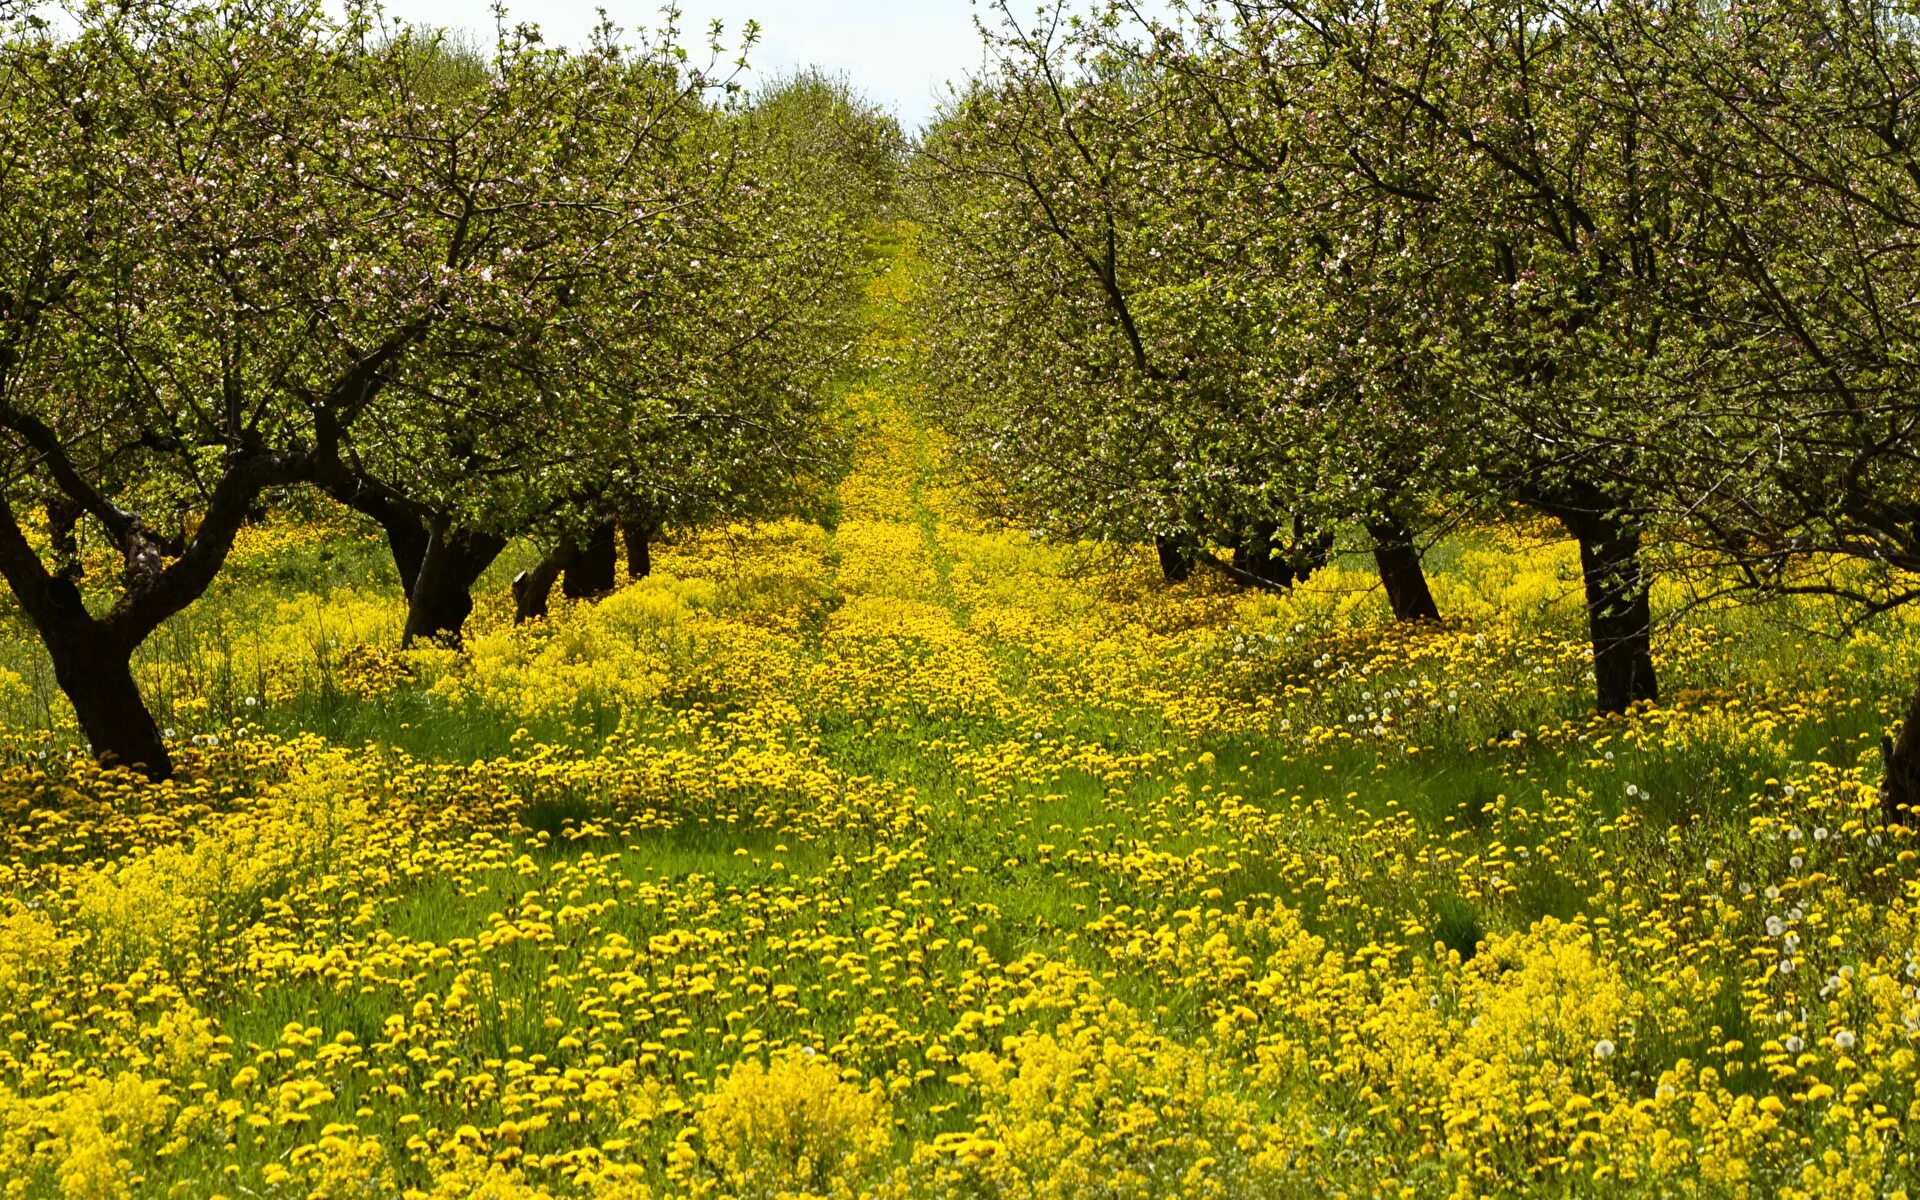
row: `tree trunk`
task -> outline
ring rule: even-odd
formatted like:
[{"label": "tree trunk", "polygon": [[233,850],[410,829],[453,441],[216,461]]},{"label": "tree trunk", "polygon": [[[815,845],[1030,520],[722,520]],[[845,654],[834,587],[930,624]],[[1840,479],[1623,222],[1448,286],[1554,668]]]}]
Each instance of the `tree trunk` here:
[{"label": "tree trunk", "polygon": [[1384,590],[1396,619],[1403,622],[1439,619],[1440,614],[1424,572],[1420,554],[1410,532],[1397,517],[1389,514],[1369,520],[1367,527],[1374,544],[1374,555]]},{"label": "tree trunk", "polygon": [[[138,516],[99,501],[71,471],[61,486],[77,504],[91,497],[86,507],[120,543],[125,564],[121,597],[104,619],[90,615],[71,571],[49,571],[25,535],[4,491],[0,491],[0,572],[48,650],[58,683],[72,702],[82,728],[100,760],[134,766],[156,781],[172,775],[172,760],[134,681],[129,661],[135,648],[166,620],[179,613],[206,591],[227,559],[248,508],[265,488],[302,479],[301,462],[258,451],[231,456],[207,496],[202,518],[190,540],[162,539]],[[32,421],[24,433],[51,433]],[[48,453],[60,456],[57,444]]]},{"label": "tree trunk", "polygon": [[131,672],[130,653],[102,636],[95,622],[88,619],[45,638],[58,682],[71,703],[83,732],[100,762],[134,768],[156,782],[172,776],[173,763],[154,719],[147,708]]},{"label": "tree trunk", "polygon": [[431,532],[422,510],[374,479],[350,471],[343,465],[335,463],[316,475],[315,480],[335,500],[375,521],[385,533],[404,595],[412,596],[431,538]]},{"label": "tree trunk", "polygon": [[522,572],[513,580],[512,591],[516,604],[516,623],[523,623],[548,616],[552,589],[576,552],[572,539],[564,539],[530,570]]},{"label": "tree trunk", "polygon": [[418,579],[421,566],[426,556],[431,538],[429,530],[424,522],[396,514],[390,519],[381,521],[399,577],[403,594],[411,597]]},{"label": "tree trunk", "polygon": [[618,558],[617,531],[614,521],[608,520],[594,527],[565,566],[562,586],[564,595],[573,599],[587,599],[614,591]]},{"label": "tree trunk", "polygon": [[1897,735],[1883,736],[1882,745],[1885,771],[1881,792],[1883,816],[1887,825],[1920,825],[1920,687],[1916,687],[1910,698],[1902,724]]},{"label": "tree trunk", "polygon": [[1177,539],[1164,535],[1157,535],[1154,540],[1164,580],[1168,583],[1183,583],[1190,579],[1196,561],[1190,547]]},{"label": "tree trunk", "polygon": [[1580,544],[1595,672],[1597,707],[1603,713],[1623,712],[1635,702],[1658,699],[1657,681],[1651,654],[1650,588],[1639,557],[1641,539],[1638,530],[1603,515],[1589,515],[1563,520]]},{"label": "tree trunk", "polygon": [[651,519],[629,520],[621,525],[627,556],[628,579],[636,580],[648,577],[651,572],[651,543],[659,535],[660,523]]},{"label": "tree trunk", "polygon": [[438,523],[431,530],[411,589],[403,643],[408,646],[420,639],[438,639],[458,644],[465,621],[473,609],[471,587],[506,547],[505,539],[485,532],[450,529]]}]

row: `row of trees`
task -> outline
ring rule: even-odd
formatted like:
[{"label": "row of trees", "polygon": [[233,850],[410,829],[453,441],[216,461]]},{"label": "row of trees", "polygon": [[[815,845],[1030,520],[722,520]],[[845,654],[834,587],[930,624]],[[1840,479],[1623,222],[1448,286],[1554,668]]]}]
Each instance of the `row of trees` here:
[{"label": "row of trees", "polygon": [[[930,129],[919,168],[935,281],[924,298],[932,392],[977,479],[1010,515],[1060,535],[1158,541],[1169,577],[1206,562],[1249,584],[1286,587],[1325,562],[1336,528],[1367,531],[1396,615],[1435,616],[1415,546],[1441,515],[1518,502],[1560,522],[1581,547],[1599,709],[1655,698],[1647,538],[1741,589],[1840,596],[1873,613],[1920,598],[1920,238],[1920,9],[1876,0],[1748,0],[1708,5],[1657,0],[1247,0],[1176,7],[1168,20],[1124,0],[1080,13],[1061,3],[1025,23],[1007,6],[988,36],[995,64]],[[1920,801],[1920,692],[1887,757],[1887,815]]]},{"label": "row of trees", "polygon": [[[224,0],[202,7],[121,0],[75,8],[57,28],[26,14],[0,35],[0,572],[43,641],[85,733],[101,756],[165,776],[171,760],[129,669],[133,650],[216,579],[242,526],[278,488],[314,487],[379,522],[409,600],[407,637],[457,637],[471,606],[468,590],[514,536],[535,535],[555,551],[515,586],[523,614],[542,612],[557,577],[582,593],[613,585],[616,527],[626,529],[631,569],[645,570],[647,543],[664,524],[808,509],[823,500],[847,453],[830,383],[850,334],[866,231],[892,162],[892,126],[830,80],[801,76],[753,97],[678,46],[674,30],[635,50],[604,26],[589,47],[559,51],[521,27],[485,54],[353,8],[341,17],[308,0]],[[83,575],[88,543],[110,545],[123,566],[116,580]]]}]

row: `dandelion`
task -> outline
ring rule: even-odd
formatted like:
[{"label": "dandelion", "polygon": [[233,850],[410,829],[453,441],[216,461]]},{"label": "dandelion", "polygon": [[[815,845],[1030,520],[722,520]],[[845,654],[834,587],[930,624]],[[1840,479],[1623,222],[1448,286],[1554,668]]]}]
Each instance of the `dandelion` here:
[{"label": "dandelion", "polygon": [[1857,1040],[1855,1034],[1848,1030],[1841,1030],[1834,1035],[1833,1040],[1836,1049],[1844,1052],[1853,1050]]},{"label": "dandelion", "polygon": [[1594,1054],[1596,1058],[1604,1060],[1612,1057],[1616,1051],[1615,1043],[1607,1038],[1597,1040],[1594,1046]]}]

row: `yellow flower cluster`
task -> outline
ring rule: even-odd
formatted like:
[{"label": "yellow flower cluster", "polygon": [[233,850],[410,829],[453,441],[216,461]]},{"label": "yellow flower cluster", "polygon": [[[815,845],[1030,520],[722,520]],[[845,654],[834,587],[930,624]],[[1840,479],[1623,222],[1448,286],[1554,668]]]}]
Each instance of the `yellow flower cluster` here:
[{"label": "yellow flower cluster", "polygon": [[[807,1050],[787,1050],[765,1067],[754,1057],[736,1063],[702,1103],[696,1120],[706,1160],[717,1177],[716,1189],[731,1195],[753,1196],[854,1194],[850,1185],[890,1149],[892,1130],[890,1103],[877,1080],[864,1088],[842,1081],[837,1070]],[[680,1147],[674,1161],[689,1167],[700,1160],[691,1149]]]}]

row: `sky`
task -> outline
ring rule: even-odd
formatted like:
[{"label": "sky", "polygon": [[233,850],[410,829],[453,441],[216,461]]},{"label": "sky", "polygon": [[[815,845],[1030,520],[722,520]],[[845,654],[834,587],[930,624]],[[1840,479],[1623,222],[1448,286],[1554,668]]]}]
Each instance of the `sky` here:
[{"label": "sky", "polygon": [[[708,23],[715,18],[724,22],[729,44],[737,46],[739,33],[748,19],[760,22],[762,39],[749,58],[756,72],[818,66],[846,74],[872,99],[893,111],[908,130],[917,129],[932,113],[949,80],[956,83],[980,67],[982,59],[971,0],[681,0],[683,44],[703,44]],[[660,7],[651,0],[509,0],[509,19],[537,23],[549,41],[572,45],[584,40],[601,6],[623,27],[659,25]],[[386,12],[408,21],[470,31],[490,39],[494,21],[489,0],[386,0]]]}]

